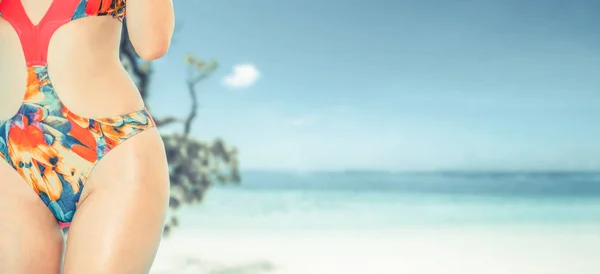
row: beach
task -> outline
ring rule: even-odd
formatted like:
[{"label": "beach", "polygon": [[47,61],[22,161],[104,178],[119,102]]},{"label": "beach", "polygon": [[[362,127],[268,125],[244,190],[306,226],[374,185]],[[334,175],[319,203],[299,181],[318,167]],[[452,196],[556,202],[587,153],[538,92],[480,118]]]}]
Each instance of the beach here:
[{"label": "beach", "polygon": [[[181,226],[162,242],[151,274],[267,274],[351,274],[358,273],[393,274],[483,273],[490,274],[595,274],[600,272],[600,199],[590,196],[589,188],[586,195],[574,194],[570,195],[546,194],[541,196],[521,195],[516,192],[494,196],[479,192],[475,194],[448,194],[399,191],[377,191],[359,190],[349,184],[344,186],[317,190],[308,183],[300,186],[272,187],[258,187],[251,178],[246,186],[213,189],[202,204],[185,209],[180,214]],[[541,189],[549,190],[548,184],[540,182]],[[373,183],[370,189],[382,189]]]},{"label": "beach", "polygon": [[269,273],[278,274],[343,273],[348,274],[369,273],[392,274],[406,273],[423,274],[446,273],[466,273],[561,274],[572,273],[587,274],[598,273],[600,269],[600,227],[596,227],[496,228],[431,229],[399,231],[378,231],[355,233],[341,231],[329,234],[309,234],[300,232],[293,234],[264,233],[197,231],[192,235],[179,235],[163,242],[152,272],[156,274],[192,273],[221,274],[250,274]]}]

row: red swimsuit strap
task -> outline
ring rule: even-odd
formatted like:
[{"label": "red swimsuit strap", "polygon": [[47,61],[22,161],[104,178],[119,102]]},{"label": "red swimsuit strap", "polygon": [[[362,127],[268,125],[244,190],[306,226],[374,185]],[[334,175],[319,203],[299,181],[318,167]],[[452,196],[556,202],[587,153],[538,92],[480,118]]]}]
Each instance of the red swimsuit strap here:
[{"label": "red swimsuit strap", "polygon": [[0,3],[0,12],[3,18],[11,24],[19,36],[26,60],[27,66],[42,65],[46,65],[48,48],[50,40],[57,29],[69,22],[70,22],[77,8],[82,2],[85,4],[86,0],[54,0],[41,20],[38,24],[34,25],[28,16],[20,0],[3,0]]}]

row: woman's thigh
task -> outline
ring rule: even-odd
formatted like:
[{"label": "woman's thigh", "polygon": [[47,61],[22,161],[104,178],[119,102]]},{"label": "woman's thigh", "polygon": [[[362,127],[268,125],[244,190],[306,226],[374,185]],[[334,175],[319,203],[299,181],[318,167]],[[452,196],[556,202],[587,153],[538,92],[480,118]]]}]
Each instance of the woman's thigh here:
[{"label": "woman's thigh", "polygon": [[168,168],[163,144],[157,130],[154,128],[137,134],[116,147],[104,156],[92,170],[82,194],[82,199],[71,223],[67,240],[64,265],[64,274],[76,274],[80,273],[93,274],[127,274],[148,273],[155,256],[161,237],[168,205],[169,191]]},{"label": "woman's thigh", "polygon": [[5,162],[0,162],[0,273],[22,274],[37,273],[59,274],[63,247],[63,234],[56,220],[50,211],[27,183]]}]

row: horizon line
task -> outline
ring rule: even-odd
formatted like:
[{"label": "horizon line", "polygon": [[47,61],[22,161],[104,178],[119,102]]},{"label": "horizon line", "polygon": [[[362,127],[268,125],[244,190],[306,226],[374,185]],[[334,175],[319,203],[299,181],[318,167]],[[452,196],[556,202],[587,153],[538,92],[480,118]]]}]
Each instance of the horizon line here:
[{"label": "horizon line", "polygon": [[249,169],[239,168],[240,172],[261,172],[284,173],[394,173],[417,174],[448,173],[600,173],[600,169],[581,169],[577,170],[573,169],[486,169],[488,170],[480,169],[441,169],[419,170],[400,170],[378,169],[320,169],[308,170],[280,169],[256,168],[247,168]]}]

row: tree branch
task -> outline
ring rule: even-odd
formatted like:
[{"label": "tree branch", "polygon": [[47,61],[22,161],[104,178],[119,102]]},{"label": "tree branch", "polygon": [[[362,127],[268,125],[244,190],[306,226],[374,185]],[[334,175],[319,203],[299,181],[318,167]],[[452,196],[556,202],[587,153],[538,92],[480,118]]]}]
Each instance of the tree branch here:
[{"label": "tree branch", "polygon": [[198,104],[197,100],[197,96],[195,88],[196,83],[191,81],[188,81],[188,92],[191,98],[192,102],[190,113],[188,115],[185,121],[184,130],[184,136],[188,136],[191,130],[191,125],[197,114]]},{"label": "tree branch", "polygon": [[157,127],[160,127],[175,123],[184,122],[180,119],[175,117],[165,117],[163,118],[154,118],[155,123]]},{"label": "tree branch", "polygon": [[184,128],[184,135],[188,136],[191,130],[192,121],[193,122],[197,115],[197,110],[199,107],[196,88],[198,84],[212,73],[216,67],[216,63],[214,62],[207,64],[199,59],[190,56],[186,56],[186,60],[189,65],[189,74],[187,82],[188,94],[190,95],[192,103],[190,112],[187,117],[185,121]]}]

